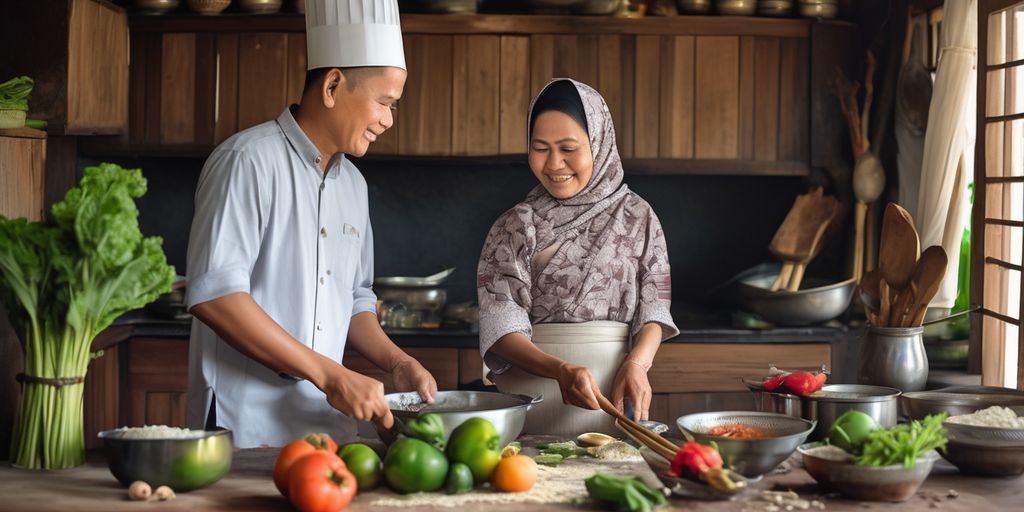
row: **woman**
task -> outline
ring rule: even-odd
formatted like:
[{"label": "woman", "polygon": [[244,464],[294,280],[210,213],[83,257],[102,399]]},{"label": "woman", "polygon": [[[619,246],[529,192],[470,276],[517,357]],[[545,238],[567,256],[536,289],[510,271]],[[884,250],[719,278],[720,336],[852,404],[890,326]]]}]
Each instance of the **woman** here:
[{"label": "woman", "polygon": [[480,309],[480,348],[492,378],[502,392],[547,396],[547,400],[529,414],[524,432],[569,436],[588,431],[614,432],[611,417],[599,411],[565,408],[554,398],[560,393],[563,403],[586,409],[598,409],[597,393],[605,394],[621,412],[626,398],[632,402],[634,419],[647,419],[652,394],[647,373],[661,342],[679,333],[670,315],[670,270],[661,224],[649,204],[622,184],[623,171],[617,150],[611,115],[601,95],[589,86],[562,78],[549,83],[531,104],[528,134],[528,165],[540,183],[524,200],[498,218],[489,233],[479,261],[477,284]]}]

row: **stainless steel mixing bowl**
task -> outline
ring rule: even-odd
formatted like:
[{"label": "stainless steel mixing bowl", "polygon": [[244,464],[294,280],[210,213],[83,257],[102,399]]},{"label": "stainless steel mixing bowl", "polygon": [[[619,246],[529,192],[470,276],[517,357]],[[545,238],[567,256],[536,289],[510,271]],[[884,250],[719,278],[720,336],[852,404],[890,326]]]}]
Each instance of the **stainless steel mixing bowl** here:
[{"label": "stainless steel mixing bowl", "polygon": [[222,429],[201,432],[189,438],[173,439],[122,439],[124,431],[116,430],[102,431],[98,435],[103,441],[110,471],[122,484],[128,485],[137,480],[145,481],[154,488],[165,484],[177,492],[184,492],[207,486],[220,480],[230,470],[232,459],[233,439],[231,430]]},{"label": "stainless steel mixing bowl", "polygon": [[[699,442],[708,444],[713,440],[717,445],[724,462],[735,471],[747,477],[755,477],[763,475],[771,471],[790,456],[815,428],[815,422],[782,414],[744,411],[726,411],[690,414],[677,418],[677,425],[680,430],[691,435]],[[708,430],[718,426],[740,424],[765,431],[773,437],[758,439],[721,437],[707,434]]]},{"label": "stainless steel mixing bowl", "polygon": [[797,291],[771,291],[771,287],[782,266],[775,264],[763,264],[747,270],[738,275],[721,287],[729,296],[729,299],[746,311],[757,314],[770,322],[781,325],[804,325],[824,322],[837,317],[847,310],[857,283],[853,278],[838,282],[831,282],[813,277],[807,277],[803,280],[801,289]]},{"label": "stainless steel mixing bowl", "polygon": [[413,418],[428,413],[434,413],[440,416],[447,435],[466,420],[475,417],[482,418],[492,423],[501,437],[501,445],[504,446],[518,437],[522,430],[528,410],[534,405],[541,402],[544,398],[491,392],[471,391],[438,391],[432,404],[424,404],[417,392],[396,393],[385,395],[393,415],[404,419]]}]

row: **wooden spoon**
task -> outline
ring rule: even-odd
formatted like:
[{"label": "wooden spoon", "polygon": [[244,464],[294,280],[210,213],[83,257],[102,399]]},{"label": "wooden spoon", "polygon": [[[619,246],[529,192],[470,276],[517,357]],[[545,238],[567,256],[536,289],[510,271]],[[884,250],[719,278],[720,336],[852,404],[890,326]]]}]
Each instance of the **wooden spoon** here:
[{"label": "wooden spoon", "polygon": [[[895,307],[890,308],[899,316],[907,306],[908,296],[900,297],[900,303],[893,303],[893,296],[903,295],[904,290],[909,284],[914,272],[920,252],[919,240],[912,217],[905,209],[894,203],[888,203],[884,214],[879,254],[879,273],[890,289],[889,303]],[[881,318],[890,326],[899,326],[900,316],[893,318]],[[884,301],[887,297],[879,297]]]},{"label": "wooden spoon", "polygon": [[946,272],[948,264],[948,258],[942,246],[931,246],[924,251],[915,269],[913,280],[916,291],[913,302],[909,305],[900,325],[904,327],[913,327],[920,326],[928,305],[940,287]]},{"label": "wooden spoon", "polygon": [[813,258],[813,251],[816,240],[820,240],[823,224],[827,224],[835,213],[835,197],[824,197],[822,188],[818,187],[811,192],[797,196],[791,209],[773,237],[769,247],[772,253],[784,263],[782,271],[772,286],[772,292],[789,286],[795,267],[801,264],[805,264]]}]

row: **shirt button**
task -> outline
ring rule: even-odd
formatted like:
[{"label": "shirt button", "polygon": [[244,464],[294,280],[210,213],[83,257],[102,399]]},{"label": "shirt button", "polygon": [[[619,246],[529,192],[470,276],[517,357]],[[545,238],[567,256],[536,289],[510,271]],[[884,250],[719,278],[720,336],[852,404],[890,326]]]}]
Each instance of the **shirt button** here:
[{"label": "shirt button", "polygon": [[325,238],[327,237],[327,232],[326,227],[322,227],[320,231],[321,236]]},{"label": "shirt button", "polygon": [[332,273],[330,269],[328,269],[327,271],[326,269],[326,273],[328,276],[332,275]]},{"label": "shirt button", "polygon": [[318,331],[322,331],[323,330],[322,325],[318,323],[316,327],[317,332]]},{"label": "shirt button", "polygon": [[319,281],[321,285],[325,284],[325,278],[320,276]]},{"label": "shirt button", "polygon": [[318,166],[321,163],[322,159],[323,158],[319,155],[315,158],[315,162]]}]

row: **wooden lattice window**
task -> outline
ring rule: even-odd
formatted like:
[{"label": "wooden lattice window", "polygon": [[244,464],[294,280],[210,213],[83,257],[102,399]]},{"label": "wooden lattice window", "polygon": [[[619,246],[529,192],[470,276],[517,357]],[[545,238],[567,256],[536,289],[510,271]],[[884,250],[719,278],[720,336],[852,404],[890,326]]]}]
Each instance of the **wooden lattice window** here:
[{"label": "wooden lattice window", "polygon": [[1022,297],[1022,251],[1024,247],[1024,3],[1020,0],[979,0],[978,19],[978,122],[975,168],[975,199],[972,217],[972,303],[982,308],[972,319],[971,348],[981,348],[981,368],[983,384],[1024,387],[1024,332],[1021,328],[1021,320],[1024,316]]}]

